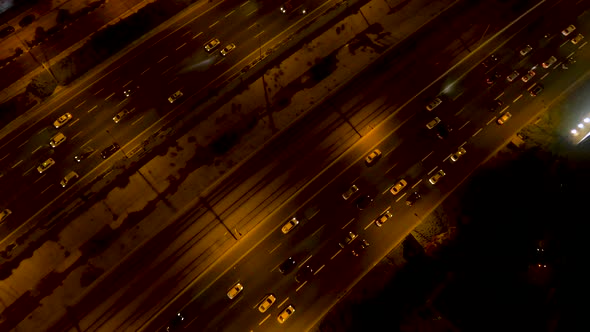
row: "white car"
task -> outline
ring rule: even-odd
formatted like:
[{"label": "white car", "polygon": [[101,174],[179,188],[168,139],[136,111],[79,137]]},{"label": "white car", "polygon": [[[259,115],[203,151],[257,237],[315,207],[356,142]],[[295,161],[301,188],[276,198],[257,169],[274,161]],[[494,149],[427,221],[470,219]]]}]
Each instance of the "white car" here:
[{"label": "white car", "polygon": [[366,157],[365,162],[368,166],[372,165],[378,161],[382,155],[382,152],[378,149],[376,149]]},{"label": "white car", "polygon": [[512,82],[519,76],[519,72],[515,70],[511,74],[507,76],[507,80],[508,82]]},{"label": "white car", "polygon": [[519,53],[522,55],[520,56],[525,56],[532,51],[533,48],[529,45],[526,45],[525,47],[521,49]]},{"label": "white car", "polygon": [[287,234],[289,232],[299,224],[299,222],[294,216],[293,218],[288,221],[288,222],[284,224],[281,230],[283,234]]},{"label": "white car", "polygon": [[0,212],[0,223],[4,221],[10,214],[12,214],[11,210],[7,209],[4,209],[4,210]]},{"label": "white car", "polygon": [[532,70],[530,70],[527,74],[521,77],[521,80],[526,83],[527,82],[533,77],[534,77],[536,73]]},{"label": "white car", "polygon": [[542,67],[546,69],[550,68],[557,60],[557,58],[553,56],[552,55],[549,59],[542,63]]},{"label": "white car", "polygon": [[432,111],[433,110],[437,107],[442,103],[442,101],[439,97],[436,98],[426,106],[426,108],[428,111]]},{"label": "white car", "polygon": [[502,125],[510,119],[512,115],[508,112],[504,113],[500,118],[497,119],[497,123],[500,125]]},{"label": "white car", "polygon": [[169,97],[168,100],[170,103],[174,103],[177,100],[183,96],[183,93],[179,90]]},{"label": "white car", "polygon": [[342,194],[342,198],[345,200],[347,200],[357,192],[359,191],[359,189],[356,185],[352,185],[347,191]]},{"label": "white car", "polygon": [[427,123],[426,127],[429,129],[432,129],[442,121],[437,117],[436,116],[433,120],[428,123]]},{"label": "white car", "polygon": [[294,309],[293,305],[290,305],[286,308],[278,315],[277,320],[280,324],[283,324],[295,311],[295,307]]},{"label": "white car", "polygon": [[276,300],[276,296],[275,298],[274,294],[268,294],[261,302],[258,307],[259,311],[262,313],[263,313],[269,309],[274,303]]},{"label": "white car", "polygon": [[567,36],[572,32],[577,29],[576,28],[574,25],[570,25],[565,29],[561,31],[563,32],[561,32],[563,36]]},{"label": "white car", "polygon": [[48,169],[55,164],[55,161],[51,158],[49,158],[37,167],[37,171],[40,173],[43,173]]},{"label": "white car", "polygon": [[126,108],[118,113],[112,118],[115,123],[118,123],[125,117],[130,113]]},{"label": "white car", "polygon": [[67,186],[70,181],[71,183],[71,181],[79,178],[79,176],[76,172],[72,171],[71,171],[61,180],[60,185],[64,188]]},{"label": "white car", "polygon": [[65,114],[59,117],[53,124],[56,129],[58,129],[64,125],[73,118],[72,114],[68,113],[65,113]]},{"label": "white car", "polygon": [[59,133],[57,134],[51,138],[50,142],[50,146],[53,148],[57,147],[58,146],[63,143],[66,139],[66,137],[63,133]]},{"label": "white car", "polygon": [[228,54],[236,48],[236,45],[232,43],[222,49],[220,53],[221,53],[222,56],[226,56]]},{"label": "white car", "polygon": [[233,299],[238,295],[241,293],[244,288],[242,284],[238,282],[227,292],[227,296],[229,299]]},{"label": "white car", "polygon": [[204,47],[207,52],[211,52],[212,51],[219,46],[220,42],[217,38],[214,38],[210,40]]},{"label": "white car", "polygon": [[407,181],[403,179],[399,180],[394,186],[391,187],[390,192],[394,195],[396,195],[407,186]]},{"label": "white car", "polygon": [[382,214],[375,220],[375,224],[379,227],[381,227],[388,219],[392,217],[392,215],[389,210],[387,211],[386,211]]},{"label": "white car", "polygon": [[585,37],[581,34],[579,34],[571,40],[572,44],[576,45],[577,44]]},{"label": "white car", "polygon": [[460,147],[456,152],[452,154],[450,158],[452,162],[454,162],[458,161],[459,158],[466,153],[466,150],[462,147]]},{"label": "white car", "polygon": [[429,182],[434,185],[435,184],[444,176],[447,174],[441,169],[436,173],[429,179]]}]

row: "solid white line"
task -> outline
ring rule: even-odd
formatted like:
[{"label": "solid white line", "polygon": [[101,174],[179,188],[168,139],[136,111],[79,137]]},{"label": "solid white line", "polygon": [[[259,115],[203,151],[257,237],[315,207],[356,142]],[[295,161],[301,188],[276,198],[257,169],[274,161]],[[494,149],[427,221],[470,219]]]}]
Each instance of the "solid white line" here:
[{"label": "solid white line", "polygon": [[494,117],[493,117],[485,124],[488,125],[496,119],[495,115]]},{"label": "solid white line", "polygon": [[434,152],[432,151],[426,155],[421,161],[422,162],[423,162]]},{"label": "solid white line", "polygon": [[296,288],[296,292],[298,292],[303,286],[307,284],[307,281],[306,281],[298,287]]},{"label": "solid white line", "polygon": [[115,95],[115,93],[112,93],[112,94],[106,97],[105,100],[106,101],[110,99],[111,97]]},{"label": "solid white line", "polygon": [[142,72],[141,73],[140,75],[142,75],[151,69],[149,68],[148,68]]},{"label": "solid white line", "polygon": [[33,153],[30,154],[33,154],[42,148],[42,146],[39,146],[38,148],[31,152]]},{"label": "solid white line", "polygon": [[134,125],[140,121],[144,118],[144,115],[142,115],[139,119],[135,120],[131,125],[133,126]]},{"label": "solid white line", "polygon": [[481,128],[473,134],[472,137],[474,137],[482,131],[482,128]]},{"label": "solid white line", "polygon": [[323,265],[317,269],[315,273],[313,274],[316,275],[325,267],[325,264]]},{"label": "solid white line", "polygon": [[342,229],[346,228],[351,222],[355,220],[355,218],[353,218],[340,229]]},{"label": "solid white line", "polygon": [[427,175],[429,175],[433,172],[439,167],[437,166],[435,166],[432,170],[427,173]]},{"label": "solid white line", "polygon": [[166,59],[168,56],[164,56],[164,57],[160,59],[157,63],[159,63]]},{"label": "solid white line", "polygon": [[79,108],[81,106],[85,103],[86,103],[86,100],[82,101],[81,103],[76,106],[75,105],[75,109]]},{"label": "solid white line", "polygon": [[501,93],[501,94],[497,96],[494,100],[496,100],[503,96],[504,94],[504,92]]},{"label": "solid white line", "polygon": [[89,113],[93,111],[93,110],[97,108],[97,105],[94,106],[94,107],[87,111],[87,113]]},{"label": "solid white line", "polygon": [[124,85],[123,84],[123,88],[124,88],[133,82],[133,80],[131,80]]},{"label": "solid white line", "polygon": [[270,318],[271,314],[269,314],[261,321],[260,321],[258,325],[260,326],[261,325],[269,318]]},{"label": "solid white line", "polygon": [[192,38],[192,39],[196,39],[198,37],[203,33],[201,32],[200,32],[193,37]]},{"label": "solid white line", "polygon": [[39,194],[42,194],[48,190],[54,185],[52,184],[50,185]]},{"label": "solid white line", "polygon": [[29,140],[24,141],[22,144],[21,144],[17,147],[20,148],[25,145],[25,144],[29,142]]},{"label": "solid white line", "polygon": [[102,88],[95,93],[94,92],[95,97],[97,95],[105,89],[103,88]]},{"label": "solid white line", "polygon": [[283,243],[280,243],[272,249],[269,253],[270,254],[280,247],[282,244]]},{"label": "solid white line", "polygon": [[517,98],[513,100],[513,104],[514,103],[520,99],[521,97],[522,99],[523,94],[520,94]]},{"label": "solid white line", "polygon": [[219,21],[216,21],[216,22],[209,26],[209,28],[211,28],[215,26],[215,25],[219,23]]},{"label": "solid white line", "polygon": [[337,251],[330,259],[331,260],[332,260],[343,250],[341,249]]},{"label": "solid white line", "polygon": [[470,121],[469,119],[468,121],[463,124],[458,130],[460,130],[466,126]]},{"label": "solid white line", "polygon": [[396,203],[400,201],[406,194],[405,192],[404,194],[401,195],[403,196],[401,196],[395,201]]},{"label": "solid white line", "polygon": [[225,15],[225,18],[229,17],[229,16],[235,12],[235,10],[232,10],[232,11]]},{"label": "solid white line", "polygon": [[411,189],[413,189],[422,182],[422,179],[420,179],[417,183],[412,186]]},{"label": "solid white line", "polygon": [[176,50],[177,51],[186,45],[187,43],[186,42],[184,43],[174,50]]},{"label": "solid white line", "polygon": [[253,11],[247,14],[247,16],[249,16],[255,13],[256,11],[257,10],[253,10]]},{"label": "solid white line", "polygon": [[278,305],[277,307],[282,307],[289,299],[289,297],[288,297],[279,304]]}]

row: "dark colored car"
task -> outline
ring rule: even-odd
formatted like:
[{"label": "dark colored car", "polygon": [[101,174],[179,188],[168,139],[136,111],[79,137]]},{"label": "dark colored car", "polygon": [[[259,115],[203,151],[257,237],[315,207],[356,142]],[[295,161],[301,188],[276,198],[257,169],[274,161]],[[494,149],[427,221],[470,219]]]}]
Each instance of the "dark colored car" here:
[{"label": "dark colored car", "polygon": [[500,77],[501,79],[501,75],[499,72],[495,71],[489,75],[486,79],[486,83],[491,86],[497,82]]},{"label": "dark colored car", "polygon": [[12,26],[6,26],[0,30],[0,38],[3,38],[8,36],[15,31],[14,27]]},{"label": "dark colored car", "polygon": [[482,62],[482,65],[486,68],[492,67],[495,63],[497,63],[499,59],[496,55],[492,54],[487,59]]},{"label": "dark colored car", "polygon": [[103,159],[107,159],[120,149],[120,146],[117,144],[119,143],[113,143],[113,144],[103,150],[102,149],[101,155]]},{"label": "dark colored car", "polygon": [[498,110],[503,106],[503,102],[499,100],[492,100],[489,104],[488,109],[490,112],[494,112]]},{"label": "dark colored car", "polygon": [[358,209],[362,210],[366,208],[373,202],[373,198],[368,195],[363,195],[356,200],[356,205]]},{"label": "dark colored car", "polygon": [[179,330],[184,320],[184,317],[180,314],[182,313],[177,313],[171,320],[166,328],[166,331],[169,332],[175,331]]},{"label": "dark colored car", "polygon": [[537,84],[534,88],[530,90],[530,95],[534,97],[535,96],[536,96],[541,92],[543,91],[543,86]]},{"label": "dark colored car", "polygon": [[88,158],[94,151],[85,151],[75,156],[74,158],[77,162],[81,162],[83,160]]},{"label": "dark colored car", "polygon": [[411,194],[410,194],[406,200],[406,204],[409,206],[411,206],[415,204],[421,197],[421,195],[416,191]]},{"label": "dark colored car", "polygon": [[363,252],[369,245],[368,241],[365,239],[364,239],[358,243],[355,249],[354,248],[351,252],[354,256],[358,257],[359,255],[359,253]]},{"label": "dark colored car", "polygon": [[452,128],[448,125],[443,124],[436,127],[437,131],[437,136],[439,139],[443,139],[447,137],[452,130]]},{"label": "dark colored car", "polygon": [[312,268],[308,265],[307,265],[300,269],[295,278],[295,279],[298,283],[302,283],[309,280],[313,275],[314,272]]},{"label": "dark colored car", "polygon": [[287,274],[293,270],[296,264],[296,262],[292,257],[288,257],[279,267],[279,271],[283,274]]}]

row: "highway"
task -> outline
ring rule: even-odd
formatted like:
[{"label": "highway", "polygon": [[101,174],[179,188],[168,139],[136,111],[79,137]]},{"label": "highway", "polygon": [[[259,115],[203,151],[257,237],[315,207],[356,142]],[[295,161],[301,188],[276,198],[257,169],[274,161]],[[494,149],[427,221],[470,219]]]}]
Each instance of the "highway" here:
[{"label": "highway", "polygon": [[[70,170],[80,174],[80,180],[68,186],[80,187],[91,180],[83,177],[92,171],[96,175],[104,171],[159,128],[167,124],[184,111],[191,110],[197,101],[193,96],[206,94],[209,89],[223,86],[228,78],[258,57],[260,48],[267,49],[278,43],[293,29],[322,14],[322,2],[314,10],[299,20],[288,18],[274,10],[261,12],[257,1],[225,1],[216,4],[200,14],[192,17],[188,12],[175,24],[156,34],[110,65],[105,73],[82,90],[60,96],[51,111],[4,138],[0,147],[0,186],[14,189],[0,194],[0,209],[9,208],[13,213],[0,226],[0,234],[14,239],[34,227],[36,220],[25,224],[30,217],[50,203],[65,204],[72,196],[72,191],[65,193],[59,182]],[[99,152],[116,142],[123,148],[105,163]],[[49,140],[60,131],[67,137],[65,142],[55,148],[49,147]],[[72,113],[73,119],[57,130],[52,123],[65,113]],[[48,158],[55,160],[55,164],[41,175],[35,169]],[[213,52],[207,53],[203,46],[213,38],[217,38],[222,42]],[[236,44],[237,48],[226,56],[221,56],[219,50],[230,43]],[[182,91],[184,96],[172,105],[167,98],[177,91]],[[116,124],[112,118],[125,108],[130,114]],[[79,164],[74,160],[75,156],[88,151],[93,153]],[[128,88],[135,91],[129,98],[123,94]]]}]

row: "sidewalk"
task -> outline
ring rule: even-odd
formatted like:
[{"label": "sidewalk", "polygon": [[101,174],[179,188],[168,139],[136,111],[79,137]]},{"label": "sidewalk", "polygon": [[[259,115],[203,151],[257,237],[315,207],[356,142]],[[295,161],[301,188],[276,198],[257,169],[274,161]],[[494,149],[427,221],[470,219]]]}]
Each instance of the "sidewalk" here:
[{"label": "sidewalk", "polygon": [[[251,84],[245,92],[233,98],[207,121],[200,124],[176,141],[176,145],[169,148],[164,156],[158,156],[129,177],[129,181],[107,194],[105,199],[80,216],[61,232],[55,241],[46,242],[32,257],[23,262],[3,284],[4,292],[0,293],[1,303],[6,307],[22,305],[21,309],[29,308],[30,314],[18,324],[18,330],[43,330],[66,314],[66,307],[77,305],[94,285],[81,283],[91,271],[104,271],[103,276],[132,251],[164,227],[161,220],[170,220],[181,211],[192,208],[198,195],[272,138],[275,133],[286,128],[295,120],[380,56],[385,50],[392,47],[453,3],[453,0],[431,1],[427,0],[403,1],[372,0],[358,12],[349,16],[285,60],[278,66],[267,71],[263,77]],[[230,128],[240,127],[243,120],[262,114],[266,106],[264,86],[270,103],[277,103],[285,98],[291,102],[281,110],[262,118],[225,156],[216,158],[215,163],[200,160],[198,146],[207,146]],[[309,84],[308,70],[315,61],[331,54],[337,59],[337,68],[326,78],[314,85]],[[215,228],[202,240],[211,243],[220,243],[221,248],[199,263],[201,271],[236,242]],[[96,234],[110,229],[115,237],[108,248],[98,254],[84,250],[85,246]],[[83,330],[101,316],[100,311],[81,319],[80,325]],[[370,26],[366,23],[379,23],[383,29],[376,32],[363,32]],[[169,290],[171,294],[182,290],[188,281],[184,280]],[[144,314],[144,320],[158,311],[159,306]],[[118,295],[113,294],[110,301],[118,301]],[[97,305],[97,311],[106,310],[105,306]],[[200,253],[195,251],[194,256],[199,257]],[[162,202],[158,197],[166,197]]]}]

